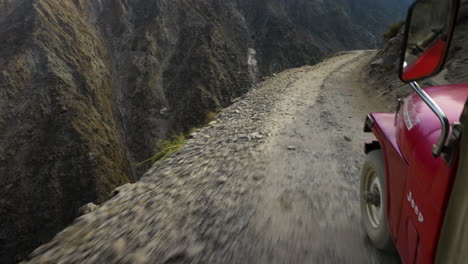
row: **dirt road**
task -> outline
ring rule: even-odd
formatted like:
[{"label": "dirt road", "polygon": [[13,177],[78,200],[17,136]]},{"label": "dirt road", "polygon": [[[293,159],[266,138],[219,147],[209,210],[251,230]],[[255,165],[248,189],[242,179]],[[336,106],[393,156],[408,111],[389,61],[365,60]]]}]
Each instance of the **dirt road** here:
[{"label": "dirt road", "polygon": [[363,161],[362,142],[371,135],[362,133],[364,119],[368,112],[386,110],[385,103],[367,96],[361,88],[368,84],[362,76],[362,69],[373,55],[373,51],[356,51],[329,59],[318,65],[288,70],[268,79],[229,108],[222,111],[216,120],[206,127],[198,130],[180,153],[153,167],[140,182],[120,188],[114,198],[96,210],[80,218],[51,242],[35,251],[32,263],[55,263],[60,260],[69,263],[358,263],[399,263],[396,257],[380,254],[367,243],[361,226],[358,191],[360,167]]},{"label": "dirt road", "polygon": [[360,168],[364,158],[362,142],[371,136],[363,133],[363,119],[370,111],[386,111],[385,103],[375,98],[370,98],[363,93],[362,86],[367,85],[361,73],[363,67],[368,61],[372,52],[355,52],[350,54],[328,60],[318,67],[307,67],[291,70],[281,74],[273,81],[279,86],[278,80],[285,80],[287,88],[269,124],[273,135],[262,147],[263,158],[266,162],[265,171],[265,181],[258,193],[255,202],[257,208],[251,229],[262,248],[258,263],[399,263],[396,259],[378,253],[368,245],[361,225],[358,190]]}]

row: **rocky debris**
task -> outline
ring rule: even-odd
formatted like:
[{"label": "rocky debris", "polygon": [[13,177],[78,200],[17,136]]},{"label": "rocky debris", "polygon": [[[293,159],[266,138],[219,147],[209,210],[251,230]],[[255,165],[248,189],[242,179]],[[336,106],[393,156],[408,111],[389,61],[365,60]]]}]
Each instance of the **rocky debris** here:
[{"label": "rocky debris", "polygon": [[114,252],[115,255],[122,255],[124,252],[127,245],[126,241],[124,240],[125,239],[119,238],[112,244],[112,248]]},{"label": "rocky debris", "polygon": [[353,140],[348,136],[344,136],[344,140],[348,141],[346,142],[350,142]]},{"label": "rocky debris", "polygon": [[190,134],[191,139],[192,138],[196,138],[199,134],[198,132],[194,132]]},{"label": "rocky debris", "polygon": [[298,149],[297,148],[297,147],[292,145],[291,145],[286,148],[291,151]]},{"label": "rocky debris", "polygon": [[122,185],[114,189],[111,193],[111,197],[113,197],[119,194],[121,191],[126,189],[130,187],[132,185],[129,183]]},{"label": "rocky debris", "polygon": [[373,61],[370,65],[373,66],[381,66],[383,64],[384,60],[383,58],[377,58],[377,59]]},{"label": "rocky debris", "polygon": [[201,253],[202,253],[205,247],[203,244],[199,243],[190,246],[186,248],[178,248],[168,254],[167,258],[163,261],[163,263],[167,263],[180,262],[182,258],[183,259],[188,259],[188,260],[192,259]]},{"label": "rocky debris", "polygon": [[263,179],[264,179],[264,175],[254,175],[252,178],[253,180],[257,182]]},{"label": "rocky debris", "polygon": [[78,212],[78,216],[83,216],[81,215],[87,214],[91,212],[92,212],[98,208],[99,207],[95,204],[93,203],[89,203],[79,208]]},{"label": "rocky debris", "polygon": [[[255,139],[262,139],[265,137],[258,132],[255,132],[251,134],[250,133],[249,138],[250,140]],[[254,119],[257,120],[259,119]]]},{"label": "rocky debris", "polygon": [[220,176],[222,177],[218,178],[218,183],[223,184],[227,182],[228,180],[229,179],[225,176]]}]

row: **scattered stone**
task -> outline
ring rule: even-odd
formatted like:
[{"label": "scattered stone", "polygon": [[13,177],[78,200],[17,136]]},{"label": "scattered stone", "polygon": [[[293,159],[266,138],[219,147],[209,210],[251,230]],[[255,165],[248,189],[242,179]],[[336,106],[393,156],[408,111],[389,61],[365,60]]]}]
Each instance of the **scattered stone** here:
[{"label": "scattered stone", "polygon": [[168,110],[167,108],[163,108],[160,110],[160,114],[163,115],[167,114]]},{"label": "scattered stone", "polygon": [[291,145],[287,147],[287,149],[292,151],[297,149],[297,147],[292,145]]},{"label": "scattered stone", "polygon": [[383,58],[380,58],[376,60],[371,63],[372,66],[378,65],[382,65],[384,61]]},{"label": "scattered stone", "polygon": [[240,195],[244,195],[246,193],[247,189],[243,187],[241,187],[238,192],[239,192]]},{"label": "scattered stone", "polygon": [[220,176],[222,177],[219,177],[217,181],[219,182],[217,183],[223,184],[227,182],[228,180],[229,179],[225,176]]},{"label": "scattered stone", "polygon": [[218,240],[218,244],[223,245],[224,245],[228,242],[229,238],[227,235],[225,235],[221,236]]},{"label": "scattered stone", "polygon": [[350,137],[346,136],[344,136],[344,139],[349,142],[353,141],[352,140]]},{"label": "scattered stone", "polygon": [[111,197],[113,197],[117,195],[123,190],[131,186],[130,182],[129,184],[128,182],[127,184],[120,186],[114,189],[111,193]]},{"label": "scattered stone", "polygon": [[89,203],[79,208],[78,213],[79,216],[81,216],[89,213],[94,211],[99,207],[95,204],[93,203]]},{"label": "scattered stone", "polygon": [[244,140],[248,140],[248,136],[245,136],[243,135],[238,137],[233,141],[236,142]]},{"label": "scattered stone", "polygon": [[125,250],[126,246],[126,241],[124,239],[120,238],[113,243],[112,248],[115,254],[115,255],[119,256],[123,254]]},{"label": "scattered stone", "polygon": [[237,114],[240,114],[240,111],[239,110],[235,110],[236,115]]},{"label": "scattered stone", "polygon": [[263,179],[265,177],[262,175],[255,175],[251,178],[255,181],[259,181]]},{"label": "scattered stone", "polygon": [[186,255],[186,251],[184,248],[180,247],[179,247],[170,252],[167,256],[163,263],[175,263],[184,259]]},{"label": "scattered stone", "polygon": [[184,260],[188,260],[193,258],[200,254],[205,249],[205,245],[201,243],[196,243],[186,248],[182,247],[179,247],[170,252],[167,256],[163,263],[175,263]]},{"label": "scattered stone", "polygon": [[190,246],[185,250],[186,252],[186,256],[190,258],[192,258],[198,255],[203,252],[204,248],[205,250],[205,245],[202,243],[196,243]]},{"label": "scattered stone", "polygon": [[257,132],[253,133],[249,135],[250,139],[263,139],[264,137],[264,136]]},{"label": "scattered stone", "polygon": [[149,262],[148,256],[148,252],[147,254],[144,249],[139,249],[133,254],[132,263],[137,264],[145,264]]}]

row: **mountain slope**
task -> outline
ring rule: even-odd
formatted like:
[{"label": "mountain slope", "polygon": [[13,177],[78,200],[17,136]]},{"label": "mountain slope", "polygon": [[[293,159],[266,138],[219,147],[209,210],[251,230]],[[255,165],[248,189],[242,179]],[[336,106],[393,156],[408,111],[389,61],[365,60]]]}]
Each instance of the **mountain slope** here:
[{"label": "mountain slope", "polygon": [[19,257],[48,240],[57,232],[73,220],[79,207],[91,201],[103,202],[114,188],[137,178],[146,168],[132,169],[130,163],[140,161],[152,156],[158,141],[173,131],[187,129],[204,121],[207,113],[226,104],[246,91],[252,82],[248,70],[246,36],[240,20],[226,19],[235,17],[234,10],[215,1],[195,4],[191,1],[99,1],[17,1],[0,26],[0,155],[0,260],[9,262],[15,255]]},{"label": "mountain slope", "polygon": [[[400,66],[401,47],[403,39],[404,27],[402,26],[397,34],[393,37],[384,41],[382,48],[375,57],[366,71],[372,84],[371,89],[367,92],[384,97],[396,106],[397,102],[396,98],[403,98],[413,92],[409,86],[401,81],[398,77]],[[448,84],[463,83],[468,82],[468,50],[466,46],[468,39],[466,32],[468,32],[468,0],[463,0],[458,14],[457,23],[448,56],[444,69],[437,75],[433,77],[419,82],[423,87],[430,86]]]},{"label": "mountain slope", "polygon": [[342,50],[377,48],[380,44],[381,37],[388,25],[404,17],[411,0],[390,1],[386,0],[340,0],[330,1],[316,0],[312,1],[302,0],[259,0],[255,1],[243,0],[232,0],[244,15],[249,23],[250,32],[255,41],[256,48],[259,54],[260,71],[264,74],[268,74],[289,68],[301,66],[305,64],[313,64],[320,61],[323,57]]}]

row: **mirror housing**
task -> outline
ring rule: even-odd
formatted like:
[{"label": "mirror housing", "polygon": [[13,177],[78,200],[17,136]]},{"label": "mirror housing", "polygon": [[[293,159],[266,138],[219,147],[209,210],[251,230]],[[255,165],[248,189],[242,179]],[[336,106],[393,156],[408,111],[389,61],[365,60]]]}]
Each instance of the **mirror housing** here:
[{"label": "mirror housing", "polygon": [[443,68],[455,27],[459,5],[459,0],[417,0],[410,8],[406,23],[401,56],[400,79],[407,83],[416,81],[430,77],[439,73]]}]

